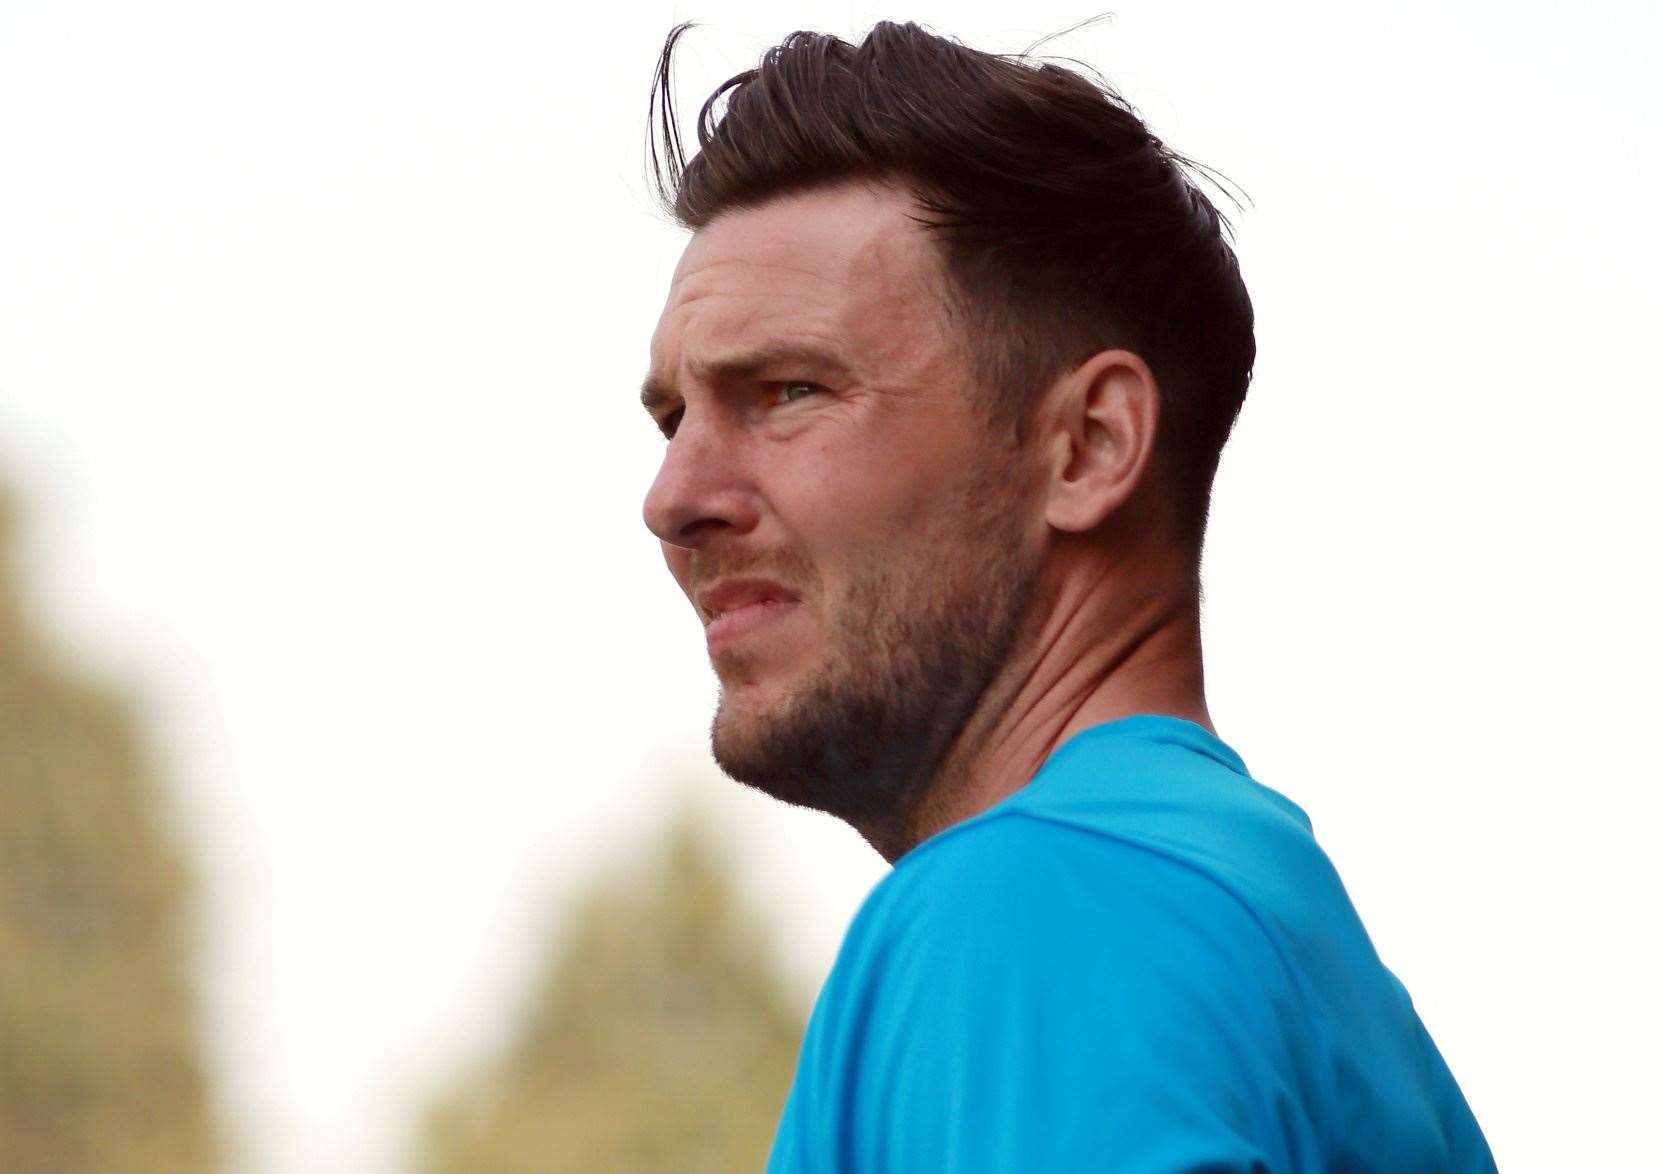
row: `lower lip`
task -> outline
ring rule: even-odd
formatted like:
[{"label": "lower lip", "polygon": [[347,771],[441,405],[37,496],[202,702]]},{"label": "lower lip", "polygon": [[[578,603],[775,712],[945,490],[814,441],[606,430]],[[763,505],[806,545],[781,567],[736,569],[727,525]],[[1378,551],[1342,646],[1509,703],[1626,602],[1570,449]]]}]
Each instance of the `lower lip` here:
[{"label": "lower lip", "polygon": [[766,629],[797,609],[798,601],[769,600],[733,609],[723,614],[709,624],[706,630],[706,640],[710,650],[749,636]]}]

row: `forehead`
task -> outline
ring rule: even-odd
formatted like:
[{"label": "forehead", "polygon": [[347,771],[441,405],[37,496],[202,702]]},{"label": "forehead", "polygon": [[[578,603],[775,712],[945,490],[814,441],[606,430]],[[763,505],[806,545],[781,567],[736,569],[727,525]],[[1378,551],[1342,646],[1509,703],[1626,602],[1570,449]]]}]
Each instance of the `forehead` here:
[{"label": "forehead", "polygon": [[722,215],[694,235],[680,260],[652,345],[652,369],[672,372],[684,358],[749,346],[801,341],[836,342],[855,351],[849,359],[880,358],[883,353],[925,348],[941,334],[944,313],[942,267],[937,246],[911,218],[918,208],[907,193],[895,188],[858,183],[787,196]]}]

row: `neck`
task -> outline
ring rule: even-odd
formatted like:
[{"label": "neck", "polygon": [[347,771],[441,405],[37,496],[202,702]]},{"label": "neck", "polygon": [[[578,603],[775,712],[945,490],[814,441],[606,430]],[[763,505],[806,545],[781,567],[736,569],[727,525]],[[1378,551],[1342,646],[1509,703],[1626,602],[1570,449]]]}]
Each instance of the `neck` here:
[{"label": "neck", "polygon": [[1132,589],[1107,567],[1076,574],[1074,569],[1051,580],[1019,646],[987,690],[899,834],[869,841],[891,863],[922,841],[987,809],[1025,785],[1063,741],[1090,726],[1136,714],[1152,713],[1184,718],[1213,731],[1205,700],[1196,589],[1171,574]]}]

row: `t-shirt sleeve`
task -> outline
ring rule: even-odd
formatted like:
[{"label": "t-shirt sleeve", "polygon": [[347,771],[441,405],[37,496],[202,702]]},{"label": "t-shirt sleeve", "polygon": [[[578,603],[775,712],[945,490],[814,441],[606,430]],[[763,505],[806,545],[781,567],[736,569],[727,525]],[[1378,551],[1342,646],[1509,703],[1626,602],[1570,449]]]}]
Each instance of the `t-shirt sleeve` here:
[{"label": "t-shirt sleeve", "polygon": [[1249,911],[1220,885],[1182,861],[1084,830],[1012,813],[954,828],[900,861],[860,910],[815,1006],[768,1167],[769,1174],[997,1174],[1104,1169],[1122,1173],[1266,1171],[1290,1166],[1295,1136],[1305,1136],[1297,1068],[1312,1062],[1296,1053],[1298,1027],[1291,981]]}]

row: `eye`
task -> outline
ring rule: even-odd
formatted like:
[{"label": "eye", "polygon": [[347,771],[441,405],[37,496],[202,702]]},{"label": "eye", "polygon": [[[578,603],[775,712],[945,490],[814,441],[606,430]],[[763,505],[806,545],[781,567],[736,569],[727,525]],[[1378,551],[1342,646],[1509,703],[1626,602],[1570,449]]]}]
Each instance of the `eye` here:
[{"label": "eye", "polygon": [[788,381],[776,384],[776,394],[780,403],[791,403],[822,390],[818,385],[804,381]]},{"label": "eye", "polygon": [[683,408],[680,407],[658,421],[658,425],[664,437],[670,440],[676,431],[683,414]]}]

